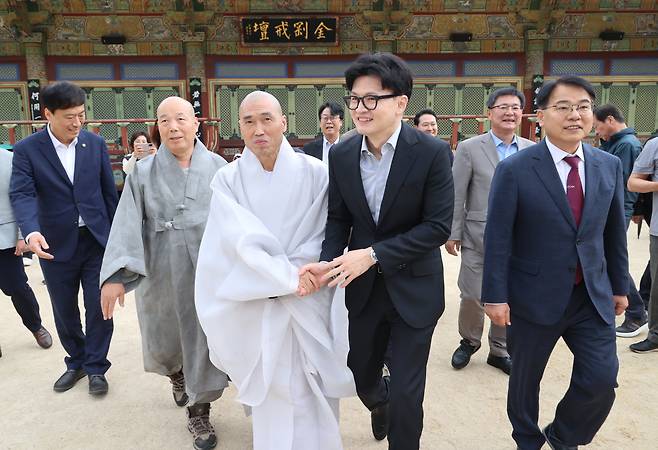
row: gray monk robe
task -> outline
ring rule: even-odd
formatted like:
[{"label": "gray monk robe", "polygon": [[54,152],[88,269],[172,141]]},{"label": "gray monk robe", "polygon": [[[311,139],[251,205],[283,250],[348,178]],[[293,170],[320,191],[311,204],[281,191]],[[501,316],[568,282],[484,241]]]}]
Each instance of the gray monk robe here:
[{"label": "gray monk robe", "polygon": [[105,281],[122,282],[127,292],[136,288],[136,307],[142,338],[144,365],[146,371],[168,376],[183,369],[190,403],[205,403],[218,399],[227,385],[227,376],[210,363],[206,338],[197,318],[194,297],[195,273],[199,247],[204,232],[212,193],[210,183],[217,170],[226,164],[224,159],[208,151],[202,143],[196,142],[189,169],[182,169],[170,151],[163,144],[154,156],[139,161],[127,179],[114,219],[105,252],[100,276],[101,286]]}]

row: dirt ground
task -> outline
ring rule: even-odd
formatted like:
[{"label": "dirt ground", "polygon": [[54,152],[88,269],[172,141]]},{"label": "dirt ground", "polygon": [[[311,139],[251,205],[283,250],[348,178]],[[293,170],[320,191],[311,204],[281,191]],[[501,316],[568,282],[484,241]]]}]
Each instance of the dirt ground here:
[{"label": "dirt ground", "polygon": [[[54,343],[50,350],[39,349],[30,334],[22,325],[8,298],[0,294],[0,343],[3,355],[0,361],[0,449],[192,449],[191,440],[186,428],[185,410],[174,406],[168,379],[143,372],[139,332],[132,294],[127,299],[127,305],[116,314],[114,335],[109,357],[113,364],[107,375],[111,390],[105,398],[97,399],[88,396],[86,379],[66,393],[54,393],[51,386],[64,369],[64,353],[56,336],[51,307],[37,263],[27,269],[31,285],[39,298],[44,325],[53,333]],[[446,310],[436,329],[429,363],[422,448],[434,450],[476,450],[515,449],[505,407],[507,376],[486,364],[486,343],[465,369],[456,372],[450,365],[450,358],[460,339],[457,331],[458,295],[456,284],[459,260],[444,253],[446,296]],[[654,449],[658,440],[658,370],[658,353],[641,355],[632,353],[627,346],[645,337],[645,333],[636,338],[618,340],[618,352],[621,366],[616,401],[610,416],[589,448],[617,450],[634,449]],[[251,423],[235,399],[235,391],[231,386],[213,406],[211,418],[219,437],[218,449],[242,450],[251,448]],[[568,386],[572,356],[561,341],[550,359],[542,384],[540,426],[550,422],[556,405]],[[376,442],[370,433],[369,414],[356,397],[341,401],[341,428],[345,449],[382,450],[387,449],[386,442]],[[636,239],[634,225],[629,233],[629,249],[632,273],[638,282],[648,258],[648,238],[646,226],[640,239]]]}]

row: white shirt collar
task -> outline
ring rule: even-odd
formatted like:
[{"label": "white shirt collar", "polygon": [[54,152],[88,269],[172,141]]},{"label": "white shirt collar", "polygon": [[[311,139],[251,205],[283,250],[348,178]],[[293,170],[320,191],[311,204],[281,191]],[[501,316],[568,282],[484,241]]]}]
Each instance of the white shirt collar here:
[{"label": "white shirt collar", "polygon": [[[400,132],[401,132],[402,122],[399,122],[398,126],[392,134],[387,140],[382,147],[382,153],[389,151],[389,150],[385,144],[389,144],[392,148],[392,150],[395,150],[399,136]],[[367,145],[366,137],[364,134],[362,141],[361,152],[371,153]]]},{"label": "white shirt collar", "polygon": [[52,143],[56,150],[57,149],[65,149],[69,148],[74,147],[77,145],[78,140],[78,136],[76,136],[72,142],[68,145],[65,144],[58,140],[52,132],[49,124],[48,123],[47,127],[47,131],[51,140]]},{"label": "white shirt collar", "polygon": [[340,138],[340,135],[333,143],[333,144],[328,141],[324,135],[323,136],[323,148],[325,148],[331,145],[335,145],[339,142]]},{"label": "white shirt collar", "polygon": [[545,141],[555,165],[561,161],[566,157],[577,156],[584,162],[584,153],[583,149],[582,142],[580,142],[576,152],[572,154],[561,149],[556,146],[546,137]]}]

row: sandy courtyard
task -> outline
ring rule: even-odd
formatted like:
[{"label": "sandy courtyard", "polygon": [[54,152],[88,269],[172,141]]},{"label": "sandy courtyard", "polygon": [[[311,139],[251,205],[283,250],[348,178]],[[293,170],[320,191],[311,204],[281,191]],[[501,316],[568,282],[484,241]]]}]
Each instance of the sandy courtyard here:
[{"label": "sandy courtyard", "polygon": [[[125,307],[116,313],[114,335],[109,357],[113,365],[107,375],[110,386],[110,393],[103,400],[88,396],[86,380],[82,380],[69,392],[58,394],[52,391],[52,385],[64,369],[64,353],[56,336],[51,307],[38,264],[34,263],[27,271],[40,303],[44,325],[53,334],[54,344],[50,350],[39,349],[30,334],[22,325],[8,298],[0,293],[0,344],[4,355],[0,359],[0,449],[192,449],[191,440],[186,428],[185,410],[174,406],[168,379],[143,372],[140,341],[133,296],[127,298]],[[452,369],[450,359],[460,340],[457,330],[458,294],[456,283],[459,261],[444,252],[446,309],[435,331],[429,365],[425,404],[425,416],[422,448],[436,450],[515,449],[505,407],[507,376],[486,364],[487,345],[474,355],[469,366],[459,372]],[[616,402],[607,421],[589,448],[617,450],[634,449],[645,450],[657,448],[658,436],[658,353],[641,355],[632,353],[627,345],[645,337],[644,333],[637,338],[618,340],[618,351],[621,365]],[[218,449],[242,450],[251,448],[251,423],[235,399],[235,390],[231,387],[213,406],[211,418],[219,437]],[[544,425],[552,419],[554,408],[568,386],[572,357],[561,340],[550,361],[542,384],[540,424]],[[386,442],[375,442],[370,431],[369,414],[356,397],[341,401],[341,428],[345,448],[362,450],[387,449]],[[629,252],[631,256],[631,271],[637,282],[648,259],[648,236],[646,226],[639,241],[633,225],[629,234]]]}]

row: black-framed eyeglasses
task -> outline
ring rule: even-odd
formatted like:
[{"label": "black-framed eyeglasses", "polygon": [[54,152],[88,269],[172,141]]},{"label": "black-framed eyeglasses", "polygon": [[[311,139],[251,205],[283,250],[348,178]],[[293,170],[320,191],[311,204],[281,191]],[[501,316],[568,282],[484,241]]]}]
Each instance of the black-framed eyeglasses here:
[{"label": "black-framed eyeglasses", "polygon": [[372,110],[376,109],[379,100],[397,97],[401,94],[386,94],[384,95],[367,95],[362,97],[354,96],[355,95],[348,96],[344,96],[343,98],[348,109],[352,110],[356,110],[361,102],[366,110]]}]

